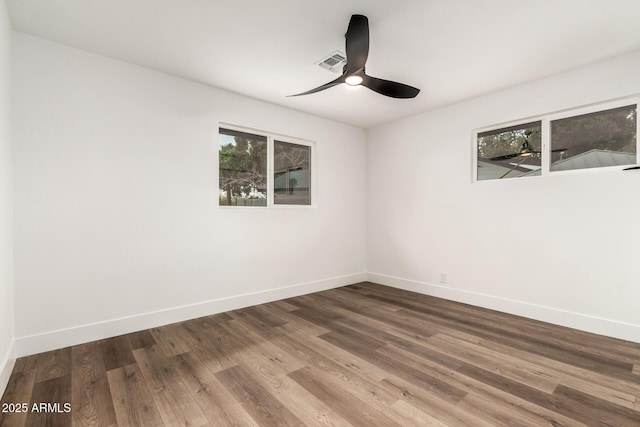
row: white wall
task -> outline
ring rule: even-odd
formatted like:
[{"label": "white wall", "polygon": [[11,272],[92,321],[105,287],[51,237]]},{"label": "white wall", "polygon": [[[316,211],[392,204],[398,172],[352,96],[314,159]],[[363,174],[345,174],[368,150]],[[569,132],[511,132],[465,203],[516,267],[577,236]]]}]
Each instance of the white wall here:
[{"label": "white wall", "polygon": [[[16,32],[14,80],[16,337],[18,354],[26,354],[224,310],[364,280],[366,268],[365,225],[365,134],[364,130],[279,107]],[[217,129],[219,121],[316,141],[318,203],[316,208],[218,208]]]},{"label": "white wall", "polygon": [[[379,282],[611,335],[640,341],[639,275],[634,263],[640,238],[640,201],[635,195],[640,184],[640,173],[609,172],[471,184],[471,137],[472,129],[640,92],[640,52],[375,128],[366,133],[356,128],[304,114],[18,33],[15,34],[13,63],[13,110],[15,238],[15,329],[17,354],[23,355],[242,306],[354,282],[365,278]],[[220,121],[313,140],[317,143],[318,203],[317,208],[233,209],[217,207],[217,126]],[[11,201],[9,137],[5,130],[0,157],[5,163],[2,191],[4,224],[10,224]],[[2,264],[7,272],[1,288],[11,301],[11,226],[4,227]],[[14,335],[6,325],[0,335],[0,351],[8,348]],[[0,55],[0,70],[7,75],[8,55]],[[3,312],[3,326],[11,323],[11,304]],[[439,285],[439,272],[447,272],[449,284]],[[0,114],[4,130],[8,114]]]},{"label": "white wall", "polygon": [[[640,342],[640,271],[637,264],[640,251],[640,172],[610,172],[471,183],[472,131],[477,128],[582,105],[640,93],[640,52],[631,54],[372,129],[368,135],[368,268],[370,280]],[[440,272],[448,273],[448,284],[440,285]]]},{"label": "white wall", "polygon": [[11,57],[12,29],[8,17],[5,1],[0,1],[0,396],[5,389],[14,361],[14,315],[13,292],[13,202],[12,189],[13,175],[10,132]]}]

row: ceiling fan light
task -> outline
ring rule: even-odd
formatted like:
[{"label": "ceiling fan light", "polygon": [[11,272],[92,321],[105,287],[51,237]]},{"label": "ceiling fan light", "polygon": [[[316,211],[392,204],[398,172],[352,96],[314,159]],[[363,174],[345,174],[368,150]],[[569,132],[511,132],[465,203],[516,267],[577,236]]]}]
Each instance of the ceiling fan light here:
[{"label": "ceiling fan light", "polygon": [[358,75],[351,75],[347,77],[346,76],[345,83],[351,86],[355,86],[360,85],[363,81],[363,77]]}]

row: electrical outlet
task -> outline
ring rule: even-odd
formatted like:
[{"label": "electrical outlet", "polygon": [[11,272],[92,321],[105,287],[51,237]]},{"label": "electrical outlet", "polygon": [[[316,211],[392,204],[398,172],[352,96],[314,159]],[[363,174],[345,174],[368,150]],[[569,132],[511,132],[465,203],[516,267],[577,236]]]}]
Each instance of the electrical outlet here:
[{"label": "electrical outlet", "polygon": [[440,283],[442,284],[446,284],[447,282],[447,273],[443,272],[441,272],[440,275]]}]

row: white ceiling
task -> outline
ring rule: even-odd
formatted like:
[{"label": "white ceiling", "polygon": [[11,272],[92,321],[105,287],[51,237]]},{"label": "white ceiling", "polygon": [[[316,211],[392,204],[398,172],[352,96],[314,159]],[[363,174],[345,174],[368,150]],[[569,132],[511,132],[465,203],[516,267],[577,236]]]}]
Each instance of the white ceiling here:
[{"label": "white ceiling", "polygon": [[[13,26],[16,30],[270,102],[365,128],[556,73],[602,59],[640,49],[640,0],[233,0],[7,0]],[[294,98],[285,96],[314,88],[338,76],[313,64],[334,50],[344,51],[344,36],[350,17],[354,12],[369,16],[371,45],[367,68],[368,74],[418,87],[422,90],[416,99],[398,100],[385,97],[361,87],[351,88],[343,85],[315,94]]]}]

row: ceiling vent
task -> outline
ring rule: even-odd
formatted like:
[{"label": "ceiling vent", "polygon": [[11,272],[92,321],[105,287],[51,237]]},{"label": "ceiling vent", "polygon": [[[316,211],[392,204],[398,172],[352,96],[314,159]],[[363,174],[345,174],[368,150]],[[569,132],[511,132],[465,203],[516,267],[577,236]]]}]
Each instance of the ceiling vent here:
[{"label": "ceiling vent", "polygon": [[342,73],[343,67],[346,63],[346,55],[339,51],[334,51],[334,52],[325,57],[316,64],[324,69],[326,69],[335,73]]}]

